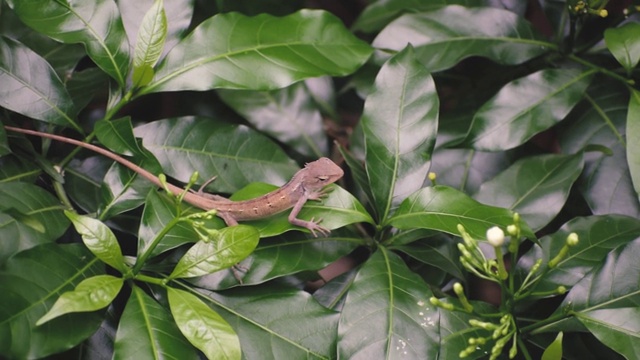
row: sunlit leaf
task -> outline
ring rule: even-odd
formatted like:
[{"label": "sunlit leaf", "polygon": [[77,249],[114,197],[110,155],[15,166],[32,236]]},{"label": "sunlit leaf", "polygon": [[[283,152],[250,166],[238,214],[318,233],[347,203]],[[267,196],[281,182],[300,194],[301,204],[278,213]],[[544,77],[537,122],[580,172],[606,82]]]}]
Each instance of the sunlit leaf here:
[{"label": "sunlit leaf", "polygon": [[640,60],[640,24],[636,22],[628,22],[617,28],[607,28],[604,33],[605,44],[609,50],[623,67],[624,67],[629,75],[634,68],[635,68]]},{"label": "sunlit leaf", "polygon": [[626,122],[626,152],[629,170],[635,191],[637,196],[640,196],[640,92],[631,89],[631,95],[629,100],[629,104]]},{"label": "sunlit leaf", "polygon": [[630,308],[610,309],[597,310],[582,312],[576,314],[580,322],[585,325],[590,332],[595,335],[597,339],[628,359],[637,359],[640,355],[640,308],[636,307],[628,307]]},{"label": "sunlit leaf", "polygon": [[143,86],[149,83],[152,79],[154,75],[153,67],[160,57],[162,53],[167,33],[167,20],[162,0],[156,0],[148,11],[146,12],[139,29],[135,46],[133,61],[133,81],[136,86]]},{"label": "sunlit leaf", "polygon": [[555,340],[547,347],[542,355],[541,360],[562,360],[562,348],[563,332],[560,332],[557,336]]}]

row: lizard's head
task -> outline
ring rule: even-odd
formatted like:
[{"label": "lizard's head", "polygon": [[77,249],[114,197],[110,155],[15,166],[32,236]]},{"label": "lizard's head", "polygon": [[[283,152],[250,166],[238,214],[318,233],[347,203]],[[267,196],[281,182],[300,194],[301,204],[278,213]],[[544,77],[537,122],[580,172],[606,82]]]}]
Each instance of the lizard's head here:
[{"label": "lizard's head", "polygon": [[313,190],[320,189],[327,185],[335,182],[341,178],[344,174],[343,170],[330,159],[323,157],[315,161],[305,164],[305,176],[304,181],[306,189]]}]

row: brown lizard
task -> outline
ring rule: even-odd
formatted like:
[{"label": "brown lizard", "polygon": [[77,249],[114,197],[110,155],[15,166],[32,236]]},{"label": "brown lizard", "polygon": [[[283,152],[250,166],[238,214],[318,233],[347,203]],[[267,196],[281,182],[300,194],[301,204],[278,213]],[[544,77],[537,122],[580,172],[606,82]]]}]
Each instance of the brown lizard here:
[{"label": "brown lizard", "polygon": [[216,215],[223,219],[228,226],[237,225],[239,221],[265,218],[291,208],[288,219],[291,224],[307,228],[316,237],[316,231],[324,235],[330,234],[330,230],[320,225],[321,219],[308,221],[297,218],[300,211],[307,200],[319,200],[325,195],[324,186],[333,183],[342,177],[344,173],[342,169],[329,159],[324,157],[307,164],[293,176],[289,182],[274,191],[253,199],[242,201],[233,201],[218,195],[208,194],[201,191],[185,193],[184,189],[168,183],[162,183],[158,177],[130,161],[112,152],[94,145],[66,137],[30,130],[8,126],[4,126],[6,130],[47,138],[86,148],[105,156],[121,164],[137,173],[157,186],[162,188],[166,187],[173,195],[180,196],[184,193],[184,201],[203,210],[217,210]]}]

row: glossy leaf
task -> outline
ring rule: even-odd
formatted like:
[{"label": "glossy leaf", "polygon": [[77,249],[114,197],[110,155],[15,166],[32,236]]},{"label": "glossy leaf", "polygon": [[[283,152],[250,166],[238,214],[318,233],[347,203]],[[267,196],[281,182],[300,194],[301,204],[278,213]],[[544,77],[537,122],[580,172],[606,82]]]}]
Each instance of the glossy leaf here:
[{"label": "glossy leaf", "polygon": [[427,70],[415,59],[413,47],[408,47],[386,62],[376,78],[374,91],[366,98],[362,122],[365,138],[365,166],[372,191],[374,204],[380,221],[384,221],[390,212],[394,208],[410,194],[421,188],[426,177],[430,164],[431,153],[433,149],[437,132],[439,103],[433,79]]},{"label": "glossy leaf", "polygon": [[544,41],[527,22],[512,12],[495,8],[467,8],[456,5],[449,5],[435,11],[413,14],[406,14],[393,21],[382,30],[373,42],[373,47],[399,51],[410,43],[415,47],[417,57],[431,73],[452,67],[462,59],[472,56],[483,56],[502,64],[518,64],[533,58],[555,48],[555,45]]},{"label": "glossy leaf", "polygon": [[606,46],[620,64],[624,67],[629,75],[637,65],[640,60],[640,24],[636,22],[628,22],[617,28],[609,28],[605,30],[604,37]]},{"label": "glossy leaf", "polygon": [[597,310],[582,312],[576,315],[581,323],[585,325],[590,332],[595,335],[597,339],[628,359],[637,359],[640,355],[640,308],[636,307],[630,307],[626,308]]},{"label": "glossy leaf", "polygon": [[167,19],[164,10],[162,0],[156,0],[148,11],[146,12],[138,31],[133,60],[133,81],[136,86],[142,86],[146,85],[152,80],[154,73],[153,68],[162,54],[167,33]]},{"label": "glossy leaf", "polygon": [[102,261],[116,269],[125,275],[129,270],[126,266],[124,260],[119,244],[115,236],[109,228],[105,224],[98,220],[87,216],[79,215],[75,212],[65,211],[65,215],[71,220],[76,230],[82,237],[84,243],[91,252]]},{"label": "glossy leaf", "polygon": [[208,296],[215,302],[220,313],[238,331],[244,359],[262,359],[266,356],[276,359],[326,359],[335,358],[336,348],[335,336],[337,328],[338,314],[318,304],[309,293],[289,286],[285,287],[276,283],[271,283],[261,286],[246,287],[220,292],[208,292]]},{"label": "glossy leaf", "polygon": [[73,291],[69,291],[64,293],[58,298],[49,311],[36,322],[37,327],[53,319],[62,315],[74,312],[88,312],[98,310],[107,306],[113,301],[120,290],[124,282],[122,278],[109,275],[99,275],[85,279],[79,283]]},{"label": "glossy leaf", "polygon": [[125,84],[130,59],[129,52],[129,45],[116,3],[111,0],[96,0],[76,2],[39,0],[29,1],[11,0],[10,4],[23,22],[37,31],[63,43],[81,43],[85,45],[87,53],[96,64],[118,82],[122,88]]},{"label": "glossy leaf", "polygon": [[232,328],[226,321],[194,295],[185,291],[168,287],[167,292],[171,313],[182,333],[192,344],[203,352],[208,359],[241,359],[241,351],[238,337]]},{"label": "glossy leaf", "polygon": [[543,267],[550,260],[557,255],[570,233],[575,232],[579,238],[578,244],[570,248],[568,255],[554,268],[549,270],[537,285],[536,291],[550,291],[561,285],[567,287],[573,286],[579,281],[592,269],[600,264],[610,251],[635,239],[640,236],[640,220],[614,214],[603,216],[592,216],[580,218],[575,218],[567,223],[555,233],[540,239],[540,246],[535,246],[522,256],[518,263],[518,270],[523,276],[531,267],[537,259],[543,259]]},{"label": "glossy leaf", "polygon": [[[162,91],[191,90],[207,90],[217,88],[266,90],[284,87],[303,79],[325,75],[343,76],[353,72],[364,63],[371,53],[371,47],[348,32],[340,20],[326,12],[314,10],[302,10],[293,14],[278,18],[265,14],[249,17],[236,13],[219,14],[201,23],[194,31],[171,50],[159,65],[156,76],[143,93]],[[260,72],[255,71],[258,63]]]},{"label": "glossy leaf", "polygon": [[560,332],[555,339],[545,350],[542,355],[541,360],[562,360],[562,354],[563,356],[562,348],[563,332]]},{"label": "glossy leaf", "polygon": [[80,126],[74,120],[76,114],[73,101],[61,80],[47,61],[25,46],[10,38],[0,37],[0,81],[3,85],[0,89],[0,106],[32,118],[63,126],[68,126],[80,130]]},{"label": "glossy leaf", "polygon": [[506,208],[518,213],[534,231],[539,230],[549,223],[562,209],[573,185],[583,170],[583,153],[573,155],[543,155],[521,159],[491,180],[483,184],[473,198],[481,203]]},{"label": "glossy leaf", "polygon": [[476,192],[482,184],[488,181],[496,176],[510,165],[510,158],[508,153],[504,152],[483,152],[467,149],[456,149],[438,148],[433,153],[431,169],[437,176],[436,180],[437,184],[446,185],[463,191],[468,194],[472,194]]},{"label": "glossy leaf", "polygon": [[490,100],[483,105],[474,116],[469,132],[463,144],[478,150],[493,151],[510,149],[522,144],[538,133],[549,128],[563,119],[577,103],[581,100],[593,74],[593,70],[583,72],[575,69],[545,69],[513,81],[506,85]]},{"label": "glossy leaf", "polygon": [[[400,229],[407,229],[420,228],[437,230],[458,236],[460,235],[457,229],[458,224],[463,225],[468,233],[473,237],[479,240],[485,239],[487,229],[494,226],[505,227],[513,223],[513,213],[506,209],[481,204],[461,192],[445,186],[425,187],[408,197],[389,220],[387,224]],[[536,238],[526,224],[521,224],[523,236],[531,238]]]},{"label": "glossy leaf", "polygon": [[60,237],[69,226],[69,222],[64,215],[58,200],[41,188],[34,185],[22,182],[0,183],[0,232],[0,238],[3,239],[0,249],[0,263],[16,252],[30,248],[40,244],[54,241]]},{"label": "glossy leaf", "polygon": [[220,230],[208,240],[201,240],[194,244],[180,260],[169,277],[170,279],[201,276],[215,272],[220,270],[229,268],[243,260],[253,252],[259,241],[259,232],[253,227],[245,225],[239,225],[228,227]]},{"label": "glossy leaf", "polygon": [[0,356],[8,358],[39,358],[71,348],[95,332],[103,319],[98,313],[70,314],[37,327],[34,322],[48,311],[61,293],[72,289],[84,279],[104,272],[104,266],[85,249],[83,245],[68,245],[46,244],[18,253],[8,261],[0,274],[0,291],[4,295],[0,309]]},{"label": "glossy leaf", "polygon": [[250,123],[263,132],[272,136],[282,142],[289,145],[298,152],[306,157],[317,158],[327,154],[327,140],[323,126],[323,119],[306,82],[300,82],[279,90],[266,91],[262,92],[242,90],[219,90],[218,93],[223,101],[241,115]]},{"label": "glossy leaf", "polygon": [[439,331],[439,310],[430,304],[429,299],[432,295],[426,283],[416,274],[410,271],[398,256],[380,247],[359,270],[350,288],[342,311],[338,328],[338,357],[353,359],[389,358],[402,357],[428,359],[434,358],[438,355]]},{"label": "glossy leaf", "polygon": [[136,358],[142,360],[164,358],[198,359],[198,353],[188,342],[182,334],[168,311],[138,287],[134,286],[123,312],[118,325],[113,351],[113,360]]},{"label": "glossy leaf", "polygon": [[166,174],[186,184],[194,171],[198,171],[201,184],[215,176],[216,180],[208,187],[210,192],[232,193],[252,182],[263,182],[280,185],[288,181],[298,168],[277,145],[264,136],[244,126],[232,125],[211,119],[188,117],[155,121],[136,128],[135,133],[137,137],[142,137],[145,148],[152,152],[160,162]]},{"label": "glossy leaf", "polygon": [[640,92],[635,90],[631,90],[629,102],[628,111],[626,122],[626,153],[630,175],[636,194],[636,196],[640,196]]},{"label": "glossy leaf", "polygon": [[459,252],[454,241],[448,237],[435,238],[421,239],[410,244],[396,245],[390,245],[390,249],[400,251],[413,258],[421,262],[438,268],[450,274],[456,278],[461,279],[465,277],[462,267],[458,261],[459,256]]}]

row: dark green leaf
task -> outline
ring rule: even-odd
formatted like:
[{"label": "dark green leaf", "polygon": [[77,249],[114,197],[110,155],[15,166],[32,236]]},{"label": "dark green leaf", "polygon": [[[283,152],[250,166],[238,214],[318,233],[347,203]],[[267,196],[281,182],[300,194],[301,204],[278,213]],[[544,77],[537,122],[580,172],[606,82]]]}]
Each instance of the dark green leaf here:
[{"label": "dark green leaf", "polygon": [[468,149],[454,149],[440,148],[435,150],[432,159],[432,165],[430,170],[437,175],[436,184],[445,185],[458,189],[468,194],[472,194],[476,192],[482,184],[496,176],[510,164],[510,158],[508,152],[484,152]]},{"label": "dark green leaf", "polygon": [[373,43],[374,47],[399,51],[409,43],[415,47],[417,56],[425,65],[429,71],[433,72],[450,68],[463,59],[472,56],[484,56],[502,64],[518,64],[535,57],[555,48],[554,44],[546,42],[539,36],[527,22],[512,12],[495,8],[466,8],[456,5],[450,5],[435,11],[415,14],[406,14],[393,21],[380,32]]},{"label": "dark green leaf", "polygon": [[426,283],[416,274],[410,271],[399,257],[380,246],[360,269],[350,288],[342,311],[338,328],[338,357],[352,359],[397,358],[433,359],[437,357],[440,331],[439,322],[439,311],[430,304],[429,299],[432,295]]},{"label": "dark green leaf", "polygon": [[640,220],[618,215],[607,215],[605,216],[593,216],[581,218],[575,218],[564,225],[560,230],[553,234],[540,239],[540,246],[535,246],[519,260],[517,267],[523,276],[531,267],[537,259],[543,259],[543,265],[556,256],[565,243],[567,236],[574,231],[579,236],[579,244],[570,248],[569,253],[561,262],[542,277],[536,288],[536,291],[551,291],[560,285],[568,287],[573,286],[585,276],[589,271],[598,266],[611,250],[629,242],[640,236]]},{"label": "dark green leaf", "polygon": [[61,293],[72,289],[84,279],[104,272],[104,266],[81,245],[66,245],[46,244],[19,253],[9,260],[0,275],[0,291],[3,295],[2,306],[0,306],[0,356],[8,358],[39,358],[71,348],[95,332],[103,319],[98,313],[71,314],[36,327],[34,322],[46,313]]},{"label": "dark green leaf", "polygon": [[66,82],[66,87],[74,102],[75,112],[79,112],[83,109],[104,89],[109,87],[110,77],[100,69],[95,67],[79,71],[73,71]]},{"label": "dark green leaf", "polygon": [[224,102],[232,108],[258,129],[267,134],[290,146],[302,155],[312,158],[320,157],[327,154],[327,140],[324,130],[322,116],[312,97],[306,82],[300,82],[283,89],[262,92],[242,90],[219,90],[218,93]]},{"label": "dark green leaf", "polygon": [[238,225],[224,228],[218,231],[207,240],[201,240],[194,244],[180,260],[169,277],[170,279],[203,276],[223,269],[227,269],[245,259],[248,255],[252,253],[259,241],[259,233],[254,227],[245,225]]},{"label": "dark green leaf", "polygon": [[9,38],[0,37],[0,84],[0,106],[35,119],[63,126],[69,126],[81,131],[80,127],[75,121],[75,111],[73,102],[62,82],[53,69],[44,59],[27,47]]},{"label": "dark green leaf", "polygon": [[87,213],[96,213],[102,203],[101,188],[102,180],[112,164],[112,162],[104,157],[98,155],[92,156],[82,160],[73,160],[65,170],[65,189],[69,197],[83,210]]},{"label": "dark green leaf", "polygon": [[171,313],[182,333],[192,344],[203,352],[208,359],[241,359],[241,351],[238,337],[229,324],[218,314],[202,302],[199,298],[192,294],[182,290],[175,289],[168,287],[167,292]]},{"label": "dark green leaf", "polygon": [[383,66],[376,79],[374,90],[366,99],[362,121],[365,138],[365,165],[380,223],[385,221],[391,211],[410,194],[421,188],[426,177],[437,131],[439,101],[431,74],[415,58],[413,48],[409,46],[392,58]]},{"label": "dark green leaf", "polygon": [[561,331],[557,336],[555,340],[547,347],[542,355],[541,360],[562,360],[562,354],[563,356],[562,347],[563,334]]},{"label": "dark green leaf", "polygon": [[485,204],[507,208],[519,214],[535,232],[549,223],[560,211],[565,203],[573,184],[581,173],[584,165],[583,153],[573,155],[543,155],[521,159],[491,180],[484,183],[473,197],[478,201]]},{"label": "dark green leaf", "polygon": [[183,90],[206,90],[218,88],[266,90],[284,87],[303,79],[325,75],[343,76],[353,72],[366,61],[372,50],[370,46],[350,33],[339,19],[324,11],[312,10],[302,10],[296,13],[279,18],[264,14],[253,17],[247,17],[238,13],[219,14],[201,23],[194,31],[171,50],[159,65],[154,81],[142,93]]},{"label": "dark green leaf", "polygon": [[137,38],[134,52],[133,65],[133,84],[138,87],[147,85],[152,79],[154,74],[153,68],[162,54],[167,34],[167,20],[162,0],[156,0],[151,7],[145,14],[137,34]]},{"label": "dark green leaf", "polygon": [[187,341],[181,333],[168,311],[138,287],[134,286],[120,319],[115,339],[113,358],[115,360],[136,358],[140,360],[164,358],[199,359],[197,352]]},{"label": "dark green leaf", "polygon": [[216,179],[209,187],[221,192],[232,193],[252,182],[263,182],[279,185],[285,184],[298,168],[279,147],[266,137],[244,126],[232,125],[211,119],[188,117],[155,121],[136,128],[135,135],[143,138],[144,146],[156,156],[167,175],[187,183],[194,171],[198,171],[202,183],[216,175]]},{"label": "dark green leaf", "polygon": [[596,336],[600,341],[628,359],[637,359],[640,355],[640,308],[636,307],[629,308],[609,309],[587,311],[576,314],[580,322],[585,325],[590,332]]},{"label": "dark green leaf", "polygon": [[0,157],[11,153],[11,149],[9,148],[6,133],[4,127],[0,126]]},{"label": "dark green leaf", "polygon": [[448,237],[444,236],[418,240],[409,244],[394,246],[396,245],[389,246],[390,249],[400,251],[423,263],[436,267],[450,274],[456,278],[462,279],[466,276],[463,274],[462,267],[458,261],[459,253],[455,241]]},{"label": "dark green leaf", "polygon": [[31,183],[35,182],[37,177],[41,174],[41,170],[30,160],[24,157],[16,155],[5,155],[0,158],[0,182],[21,181]]},{"label": "dark green leaf", "polygon": [[65,211],[65,215],[71,220],[76,230],[82,237],[84,243],[91,252],[102,261],[116,269],[122,273],[126,274],[130,271],[125,264],[123,255],[118,242],[115,236],[109,228],[105,224],[98,220],[87,216],[79,215],[75,212]]},{"label": "dark green leaf", "polygon": [[640,60],[640,24],[635,22],[628,22],[618,28],[607,28],[604,33],[605,44],[609,50],[623,67],[624,67],[629,75],[637,65]]},{"label": "dark green leaf", "polygon": [[629,170],[633,185],[637,196],[640,196],[640,92],[631,89],[631,94],[629,102],[628,112],[626,122],[626,152]]},{"label": "dark green leaf", "polygon": [[130,60],[129,51],[129,45],[116,3],[110,0],[102,1],[97,0],[76,2],[40,0],[26,1],[9,1],[16,13],[24,23],[38,31],[64,43],[81,43],[85,45],[88,54],[97,65],[117,81],[120,86],[124,87]]},{"label": "dark green leaf", "polygon": [[119,292],[124,282],[122,278],[116,277],[109,275],[98,275],[85,279],[79,283],[73,291],[68,291],[64,293],[58,298],[49,311],[36,322],[36,326],[40,326],[45,323],[53,319],[62,315],[74,312],[88,312],[98,310],[104,308],[110,304]]},{"label": "dark green leaf", "polygon": [[545,69],[513,81],[506,85],[490,100],[481,107],[475,115],[468,133],[463,145],[476,149],[489,151],[506,150],[520,145],[538,133],[549,128],[563,119],[577,103],[581,100],[594,72],[593,70],[583,72],[576,69]]},{"label": "dark green leaf", "polygon": [[[438,185],[433,187],[426,187],[408,197],[400,206],[394,215],[389,220],[387,224],[404,230],[416,228],[433,229],[460,236],[457,229],[458,223],[462,225],[471,236],[479,240],[485,239],[487,229],[494,226],[505,227],[513,223],[513,213],[506,209],[481,204],[464,194],[452,188]],[[536,237],[526,224],[521,224],[523,236],[533,239]]]}]

